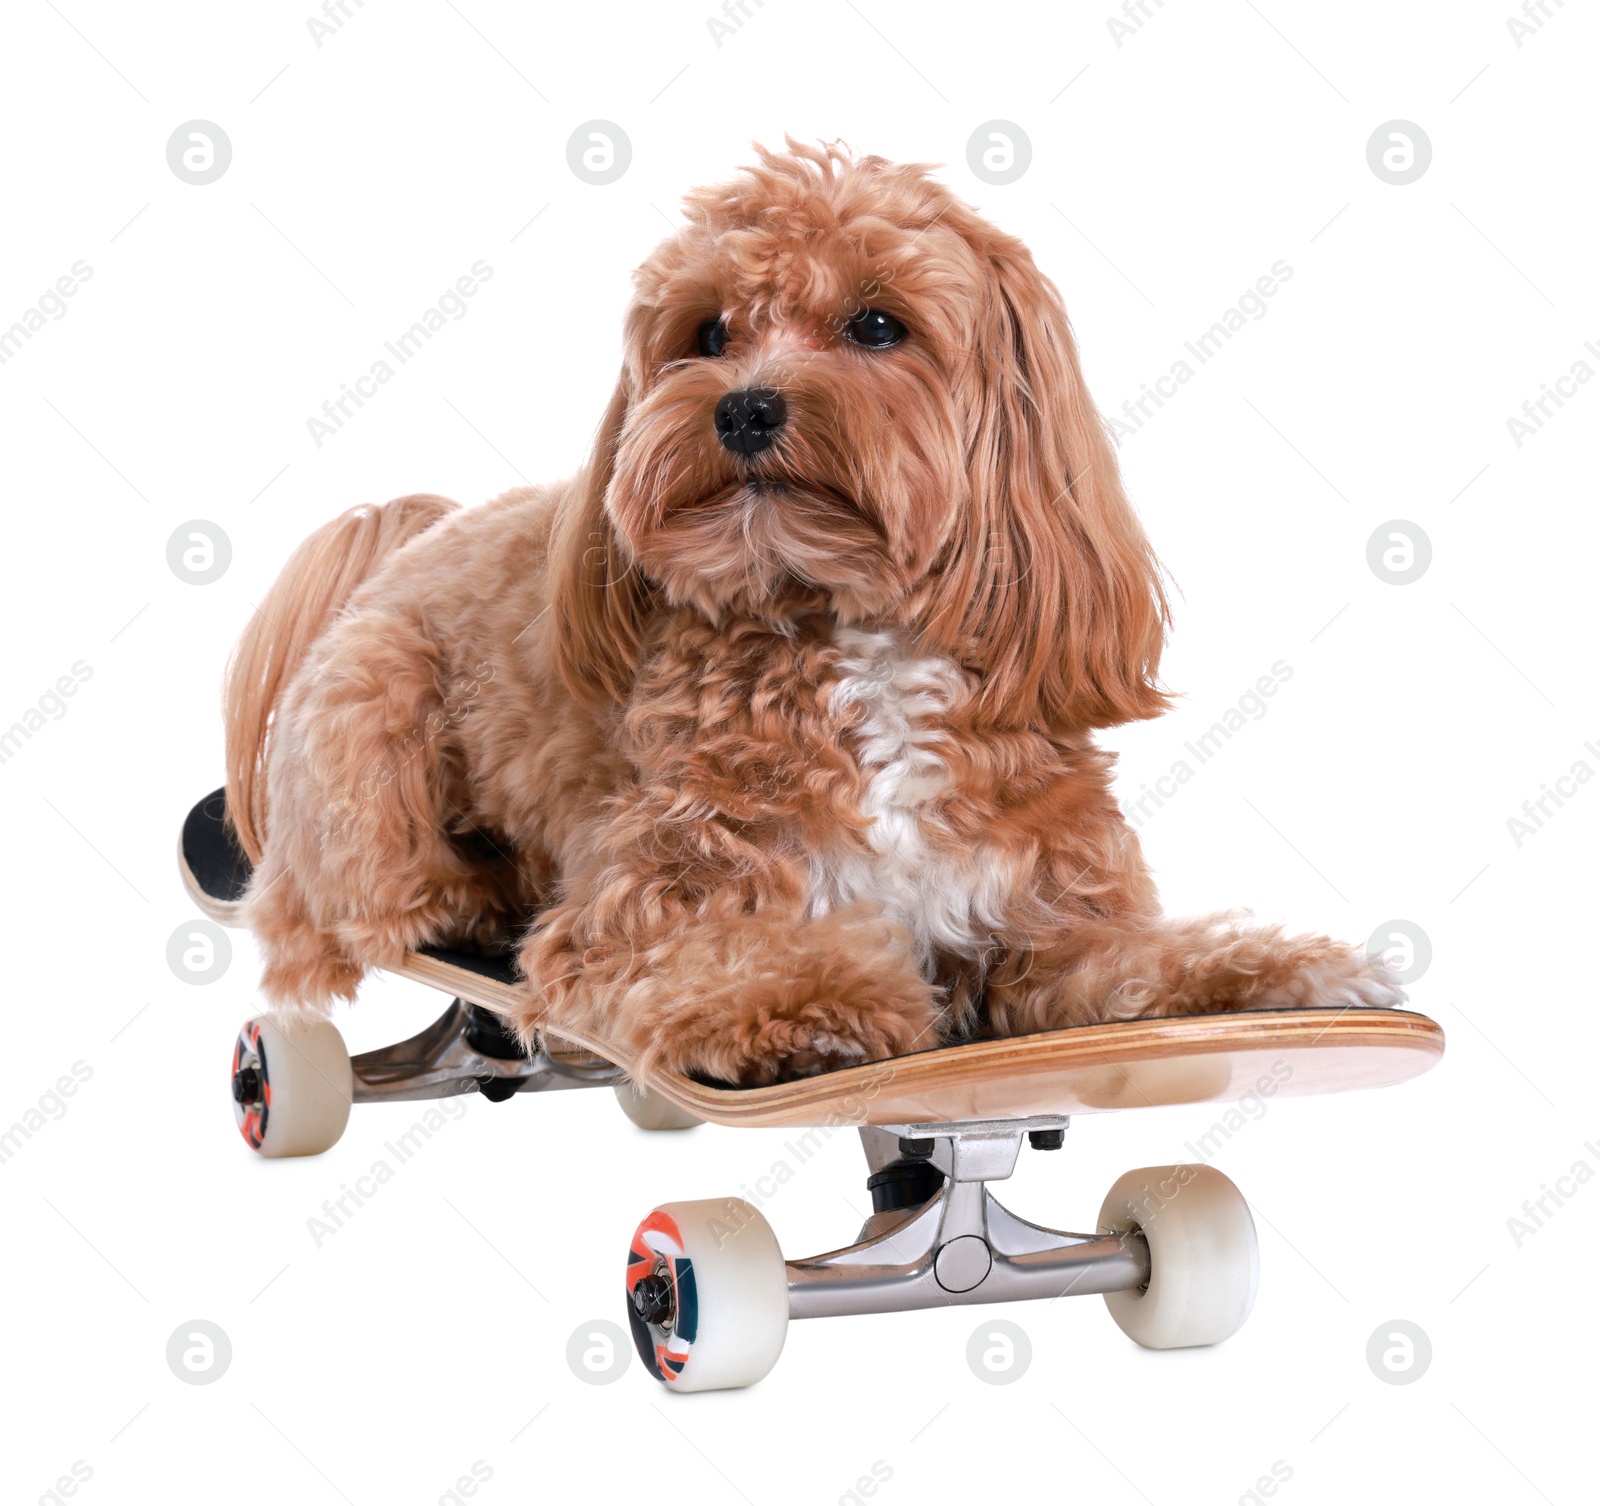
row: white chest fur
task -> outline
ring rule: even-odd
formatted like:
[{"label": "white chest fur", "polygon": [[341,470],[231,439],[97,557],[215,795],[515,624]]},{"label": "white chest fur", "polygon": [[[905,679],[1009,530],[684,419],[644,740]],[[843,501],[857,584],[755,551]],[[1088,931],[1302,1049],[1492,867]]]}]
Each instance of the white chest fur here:
[{"label": "white chest fur", "polygon": [[1010,885],[1011,873],[983,848],[959,850],[940,829],[935,803],[949,786],[950,773],[941,751],[947,740],[947,713],[968,694],[966,676],[946,659],[910,657],[895,634],[842,628],[835,634],[843,671],[833,690],[836,705],[858,704],[865,713],[852,747],[865,779],[861,813],[869,822],[864,842],[812,857],[809,868],[809,901],[813,915],[861,900],[875,902],[912,934],[919,966],[930,975],[936,951],[976,958],[991,944]]}]

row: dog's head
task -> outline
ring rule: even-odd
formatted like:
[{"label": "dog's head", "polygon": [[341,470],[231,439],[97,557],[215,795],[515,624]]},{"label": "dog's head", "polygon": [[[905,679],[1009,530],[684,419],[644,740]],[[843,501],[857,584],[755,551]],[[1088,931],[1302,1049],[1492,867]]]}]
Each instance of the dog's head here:
[{"label": "dog's head", "polygon": [[642,266],[627,321],[627,359],[585,480],[561,524],[553,600],[566,678],[579,693],[625,700],[648,615],[658,602],[690,605],[710,618],[824,609],[842,622],[902,626],[923,652],[947,654],[980,675],[982,711],[999,725],[1104,726],[1157,714],[1166,704],[1154,682],[1167,615],[1157,565],[1122,490],[1115,455],[1084,385],[1064,306],[1023,245],[958,201],[923,168],[790,143],[727,185],[690,195],[687,224]]}]

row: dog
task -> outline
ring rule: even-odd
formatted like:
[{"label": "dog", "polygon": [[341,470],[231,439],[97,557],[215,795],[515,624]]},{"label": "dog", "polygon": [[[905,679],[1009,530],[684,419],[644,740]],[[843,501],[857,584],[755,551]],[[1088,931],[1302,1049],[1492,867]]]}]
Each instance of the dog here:
[{"label": "dog", "polygon": [[686,223],[641,266],[625,321],[625,362],[584,471],[568,483],[519,489],[472,510],[429,495],[351,510],[302,544],[243,635],[228,672],[228,812],[254,870],[244,912],[265,951],[264,993],[278,1006],[321,1010],[423,943],[514,947],[528,990],[514,1020],[526,1042],[544,1029],[611,1043],[639,1075],[661,1068],[748,1087],[969,1038],[1166,1015],[1260,1008],[1390,1006],[1403,998],[1380,963],[1346,944],[1221,916],[1169,919],[1112,791],[1112,760],[1092,734],[1166,709],[1157,667],[1170,620],[1159,565],[1122,489],[1116,456],[1085,385],[1063,301],[1028,253],[919,167],[789,141],[728,183],[687,197]]}]

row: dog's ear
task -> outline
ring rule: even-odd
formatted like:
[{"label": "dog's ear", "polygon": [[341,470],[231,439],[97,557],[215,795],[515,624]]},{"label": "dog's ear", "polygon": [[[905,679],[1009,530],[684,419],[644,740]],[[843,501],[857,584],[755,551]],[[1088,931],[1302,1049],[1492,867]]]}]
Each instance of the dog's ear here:
[{"label": "dog's ear", "polygon": [[551,577],[549,598],[559,672],[572,695],[587,702],[624,702],[630,693],[637,664],[650,591],[606,512],[605,497],[613,475],[622,427],[631,401],[632,382],[625,370],[602,420],[588,467],[575,481],[559,509],[549,559]]},{"label": "dog's ear", "polygon": [[1109,726],[1161,714],[1169,700],[1155,682],[1169,615],[1158,564],[1123,490],[1114,449],[1085,387],[1065,308],[1020,241],[994,231],[974,216],[966,227],[969,243],[985,265],[987,294],[979,316],[979,338],[965,377],[972,420],[967,439],[971,495],[945,556],[930,615],[935,638],[982,672],[984,708],[1002,724],[1076,728]]}]

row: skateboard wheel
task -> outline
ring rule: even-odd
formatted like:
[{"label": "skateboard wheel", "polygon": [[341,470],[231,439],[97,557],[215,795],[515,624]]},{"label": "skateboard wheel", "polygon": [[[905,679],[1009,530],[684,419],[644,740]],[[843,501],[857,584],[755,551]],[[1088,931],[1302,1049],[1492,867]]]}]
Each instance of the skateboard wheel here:
[{"label": "skateboard wheel", "polygon": [[347,1124],[353,1096],[353,1076],[349,1056],[339,1031],[327,1020],[263,1015],[247,1022],[237,1037],[233,1055],[231,1080],[236,1122],[247,1144],[260,1155],[273,1158],[321,1154],[338,1142]]},{"label": "skateboard wheel", "polygon": [[1226,1176],[1204,1165],[1145,1168],[1127,1173],[1113,1185],[1102,1207],[1098,1226],[1107,1233],[1141,1233],[1150,1251],[1150,1278],[1146,1288],[1104,1294],[1113,1319],[1128,1337],[1145,1348],[1164,1349],[1209,1345],[1225,1340],[1240,1329],[1254,1306],[1259,1270],[1258,1246],[1253,1222],[1246,1199]]},{"label": "skateboard wheel", "polygon": [[669,1203],[656,1208],[640,1225],[630,1246],[626,1278],[630,1325],[638,1351],[647,1369],[670,1390],[688,1392],[735,1388],[754,1384],[771,1370],[783,1348],[789,1314],[787,1268],[775,1235],[760,1212],[740,1198]]},{"label": "skateboard wheel", "polygon": [[653,1090],[630,1082],[621,1082],[616,1085],[614,1091],[624,1113],[634,1124],[647,1131],[673,1131],[696,1127],[705,1122]]}]

